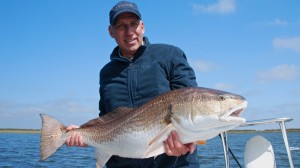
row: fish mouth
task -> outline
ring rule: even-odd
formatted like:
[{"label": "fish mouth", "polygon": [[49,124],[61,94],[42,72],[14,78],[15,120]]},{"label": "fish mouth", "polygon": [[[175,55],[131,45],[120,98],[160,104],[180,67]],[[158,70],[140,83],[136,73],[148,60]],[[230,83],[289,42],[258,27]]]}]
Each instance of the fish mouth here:
[{"label": "fish mouth", "polygon": [[230,114],[230,116],[235,117],[239,117],[241,113],[246,109],[244,108],[240,108],[242,109],[238,109],[234,111]]},{"label": "fish mouth", "polygon": [[237,120],[237,121],[241,120],[245,121],[245,119],[240,117],[240,114],[244,111],[247,106],[247,102],[243,102],[241,105],[234,108],[233,108],[221,116],[220,117],[221,120],[226,121],[233,120]]}]

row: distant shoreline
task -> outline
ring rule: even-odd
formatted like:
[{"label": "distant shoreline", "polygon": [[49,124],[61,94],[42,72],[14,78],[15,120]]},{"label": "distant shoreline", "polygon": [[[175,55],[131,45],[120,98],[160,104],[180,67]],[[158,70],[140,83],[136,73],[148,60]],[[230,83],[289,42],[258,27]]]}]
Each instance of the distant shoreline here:
[{"label": "distant shoreline", "polygon": [[[40,134],[41,132],[41,130],[39,129],[18,129],[4,128],[0,128],[0,133],[13,133],[36,134]],[[266,133],[281,132],[281,130],[279,129],[273,129],[269,130],[231,130],[227,132],[229,133],[234,134],[251,133]],[[290,132],[300,132],[300,129],[288,129],[285,131]]]},{"label": "distant shoreline", "polygon": [[27,134],[25,133],[32,134],[40,134],[41,131],[38,129],[12,129],[8,128],[2,129],[0,127],[0,133],[22,133]]},{"label": "distant shoreline", "polygon": [[[279,129],[269,129],[265,130],[231,130],[227,132],[230,133],[235,134],[246,133],[268,133],[281,132],[281,130]],[[287,132],[300,132],[300,129],[286,129]]]}]

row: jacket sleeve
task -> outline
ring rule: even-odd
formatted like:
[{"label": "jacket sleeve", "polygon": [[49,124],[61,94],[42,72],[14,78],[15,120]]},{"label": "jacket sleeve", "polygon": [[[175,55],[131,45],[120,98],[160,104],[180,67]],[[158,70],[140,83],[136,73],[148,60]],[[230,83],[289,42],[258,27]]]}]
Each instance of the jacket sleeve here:
[{"label": "jacket sleeve", "polygon": [[169,71],[169,75],[170,85],[171,90],[186,87],[197,87],[197,84],[195,74],[193,69],[189,64],[187,61],[187,59],[185,53],[180,49],[176,47],[175,46],[171,53],[170,58],[170,62],[169,67],[170,67]]},{"label": "jacket sleeve", "polygon": [[105,105],[102,98],[101,97],[101,92],[100,90],[100,94],[99,107],[99,116],[101,116],[105,114],[106,114]]},{"label": "jacket sleeve", "polygon": [[99,92],[100,97],[99,104],[99,116],[101,116],[107,113],[106,110],[104,101],[102,93],[103,93],[102,90],[101,86],[102,76],[102,69],[99,74],[99,85],[100,83]]}]

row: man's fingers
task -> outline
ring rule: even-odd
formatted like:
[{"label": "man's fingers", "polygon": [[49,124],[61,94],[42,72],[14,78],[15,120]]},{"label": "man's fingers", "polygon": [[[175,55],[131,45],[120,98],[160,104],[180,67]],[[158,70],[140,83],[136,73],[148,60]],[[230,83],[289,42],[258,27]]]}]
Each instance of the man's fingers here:
[{"label": "man's fingers", "polygon": [[71,131],[73,129],[79,128],[79,126],[75,125],[71,125],[66,128],[67,131]]},{"label": "man's fingers", "polygon": [[80,137],[77,132],[74,137],[74,146],[79,146],[79,143]]},{"label": "man's fingers", "polygon": [[189,150],[189,149],[186,145],[182,144],[180,140],[179,139],[178,133],[176,131],[172,131],[171,134],[173,140],[174,146],[174,150],[178,151],[177,152],[177,156],[183,155],[187,153]]},{"label": "man's fingers", "polygon": [[81,136],[79,136],[79,146],[83,147],[87,147],[87,144],[83,143],[83,137]]},{"label": "man's fingers", "polygon": [[69,141],[68,145],[71,146],[75,145],[74,144],[74,136],[68,136],[69,140]]},{"label": "man's fingers", "polygon": [[194,143],[190,143],[185,145],[188,147],[188,151],[191,153],[193,153],[195,151],[196,147],[196,145]]},{"label": "man's fingers", "polygon": [[165,147],[166,154],[169,156],[180,156],[186,154],[188,152],[193,153],[195,151],[196,145],[195,147],[194,143],[184,144],[180,141],[178,133],[176,131],[172,131],[168,137],[166,141],[163,142]]},{"label": "man's fingers", "polygon": [[169,147],[171,151],[174,147],[174,145],[173,141],[174,143],[172,133],[168,136],[167,140],[166,140],[169,146]]},{"label": "man's fingers", "polygon": [[80,134],[76,133],[73,134],[68,136],[66,141],[66,145],[69,147],[72,146],[83,147],[87,147],[88,145],[83,142],[83,138]]},{"label": "man's fingers", "polygon": [[177,152],[173,150],[174,146],[172,137],[170,134],[165,142],[164,140],[164,142],[167,154],[167,155],[171,156],[174,155],[174,152]]},{"label": "man's fingers", "polygon": [[183,149],[181,149],[183,145],[179,142],[177,141],[179,141],[178,134],[177,135],[176,131],[172,131],[168,137],[166,141],[164,141],[165,148],[166,152],[167,155],[172,156],[178,156],[182,155],[183,151],[180,151]]},{"label": "man's fingers", "polygon": [[78,140],[79,144],[79,146],[84,146],[84,145],[83,141],[82,136],[79,136]]},{"label": "man's fingers", "polygon": [[69,148],[70,144],[70,136],[67,136],[66,144]]},{"label": "man's fingers", "polygon": [[169,146],[167,141],[163,141],[165,147],[165,151],[168,156],[172,156],[173,154],[173,153]]},{"label": "man's fingers", "polygon": [[183,147],[181,146],[183,146],[179,140],[179,139],[178,135],[176,131],[172,131],[171,133],[172,141],[173,145],[174,143],[174,148],[179,149]]}]

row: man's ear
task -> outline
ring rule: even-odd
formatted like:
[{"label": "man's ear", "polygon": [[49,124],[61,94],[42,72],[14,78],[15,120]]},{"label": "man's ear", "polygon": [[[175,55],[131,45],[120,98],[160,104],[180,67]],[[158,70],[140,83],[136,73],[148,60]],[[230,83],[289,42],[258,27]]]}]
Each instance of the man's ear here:
[{"label": "man's ear", "polygon": [[113,28],[110,24],[108,27],[108,29],[109,33],[112,38],[115,38],[114,31],[113,33]]},{"label": "man's ear", "polygon": [[141,23],[142,29],[142,33],[144,36],[145,30],[144,22]]}]

